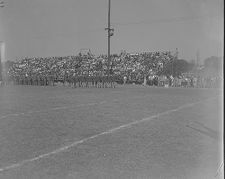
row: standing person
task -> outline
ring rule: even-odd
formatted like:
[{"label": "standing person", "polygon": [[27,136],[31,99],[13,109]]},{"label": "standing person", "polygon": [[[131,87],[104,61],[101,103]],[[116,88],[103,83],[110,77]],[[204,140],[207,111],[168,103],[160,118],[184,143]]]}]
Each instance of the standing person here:
[{"label": "standing person", "polygon": [[33,85],[34,80],[32,79],[34,78],[33,75],[30,77],[30,85]]},{"label": "standing person", "polygon": [[153,86],[153,76],[149,75],[148,79],[149,81],[149,85],[152,86]]},{"label": "standing person", "polygon": [[37,78],[35,74],[33,77],[33,85],[37,85]]},{"label": "standing person", "polygon": [[97,76],[99,75],[95,76],[95,87],[98,88],[99,88],[99,76]]},{"label": "standing person", "polygon": [[88,79],[89,77],[88,76],[84,76],[85,86],[87,89],[88,87]]},{"label": "standing person", "polygon": [[95,83],[94,76],[92,74],[91,79],[91,87],[94,87]]},{"label": "standing person", "polygon": [[105,76],[102,76],[102,88],[105,88]]},{"label": "standing person", "polygon": [[123,81],[124,86],[125,85],[127,81],[127,76],[124,76]]},{"label": "standing person", "polygon": [[102,88],[103,80],[103,76],[100,76],[99,79],[99,88]]},{"label": "standing person", "polygon": [[116,86],[117,76],[113,75],[113,88],[117,87]]},{"label": "standing person", "polygon": [[78,83],[78,87],[81,87],[81,76],[79,76],[81,75],[77,76]]},{"label": "standing person", "polygon": [[75,75],[74,78],[74,86],[75,88],[79,87],[80,83],[79,85],[79,77]]},{"label": "standing person", "polygon": [[190,79],[190,87],[194,87],[194,83],[193,78],[192,76]]},{"label": "standing person", "polygon": [[82,83],[81,85],[81,75],[77,76],[78,83],[78,87],[81,87]]},{"label": "standing person", "polygon": [[174,86],[173,82],[174,84],[174,79],[172,75],[170,76],[169,77],[169,86],[173,87]]},{"label": "standing person", "polygon": [[54,76],[52,75],[48,76],[51,78],[49,79],[51,83],[51,86],[54,86]]},{"label": "standing person", "polygon": [[73,75],[72,77],[71,73],[69,73],[69,86],[71,87],[73,83]]},{"label": "standing person", "polygon": [[153,84],[154,86],[158,86],[159,84],[159,77],[158,76],[154,76],[153,80]]},{"label": "standing person", "polygon": [[82,74],[80,78],[81,82],[81,86],[83,89],[84,85],[84,80],[85,80],[83,75]]},{"label": "standing person", "polygon": [[193,77],[193,87],[195,87],[196,89],[197,85],[197,77]]},{"label": "standing person", "polygon": [[25,85],[28,85],[28,74],[25,74]]},{"label": "standing person", "polygon": [[16,76],[16,85],[18,85],[20,84],[19,81],[20,83],[19,76]]},{"label": "standing person", "polygon": [[39,78],[40,78],[40,86],[44,85],[43,84],[43,78],[41,74]]},{"label": "standing person", "polygon": [[37,78],[37,85],[40,86],[40,81],[41,83],[40,76],[41,75],[38,75]]},{"label": "standing person", "polygon": [[72,77],[72,82],[73,80],[72,84],[73,82],[73,87],[76,88],[76,82],[77,84],[76,79],[76,74],[74,73]]},{"label": "standing person", "polygon": [[111,89],[113,85],[112,84],[112,75],[110,75],[108,81],[109,79],[109,86]]},{"label": "standing person", "polygon": [[90,75],[88,76],[87,77],[88,88],[90,88],[92,83],[92,77]]},{"label": "standing person", "polygon": [[105,79],[105,88],[108,88],[109,78],[109,76],[106,76]]}]

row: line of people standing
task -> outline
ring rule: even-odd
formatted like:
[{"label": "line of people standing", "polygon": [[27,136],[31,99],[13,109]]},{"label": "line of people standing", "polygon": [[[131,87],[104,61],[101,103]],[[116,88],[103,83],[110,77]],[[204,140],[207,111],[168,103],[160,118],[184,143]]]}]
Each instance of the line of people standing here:
[{"label": "line of people standing", "polygon": [[84,88],[84,87],[88,88],[92,87],[99,88],[116,88],[117,78],[116,76],[87,76],[83,75],[85,76],[65,76],[64,79],[58,79],[53,76],[37,76],[33,77],[27,76],[18,76],[13,79],[13,83],[16,85],[28,85],[47,86],[54,86],[58,83],[62,83],[64,85],[68,84],[66,85],[76,88],[80,87]]}]

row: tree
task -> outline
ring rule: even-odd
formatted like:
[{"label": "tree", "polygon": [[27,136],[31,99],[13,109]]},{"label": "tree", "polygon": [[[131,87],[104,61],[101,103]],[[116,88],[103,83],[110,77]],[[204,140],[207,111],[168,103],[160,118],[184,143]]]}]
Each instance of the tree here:
[{"label": "tree", "polygon": [[204,61],[204,67],[201,71],[201,75],[205,76],[209,76],[207,77],[212,76],[210,77],[215,76],[220,76],[222,75],[222,71],[223,65],[222,58],[217,57],[213,56],[212,57],[206,58]]},{"label": "tree", "polygon": [[212,68],[216,70],[221,70],[222,64],[222,58],[216,57],[217,56],[212,56],[210,57],[205,59],[204,62],[204,67],[207,68]]},{"label": "tree", "polygon": [[166,64],[164,66],[162,71],[157,74],[159,75],[163,75],[168,76],[173,75],[171,76],[177,77],[181,75],[181,74],[189,71],[193,68],[193,64],[192,63],[188,63],[186,60],[182,59],[178,59],[176,60],[172,60]]}]

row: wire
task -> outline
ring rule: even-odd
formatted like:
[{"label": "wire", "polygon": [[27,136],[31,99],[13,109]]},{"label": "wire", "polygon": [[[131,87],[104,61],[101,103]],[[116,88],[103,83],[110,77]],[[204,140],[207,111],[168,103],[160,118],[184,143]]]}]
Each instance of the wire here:
[{"label": "wire", "polygon": [[[132,22],[112,22],[111,25],[115,27],[123,26],[140,25],[157,24],[161,23],[165,23],[182,22],[191,21],[203,19],[206,19],[214,17],[218,17],[219,16],[215,16],[206,15],[204,16],[181,17],[178,17],[162,19],[158,19],[148,20]],[[95,31],[104,31],[104,28],[102,27],[97,27],[90,29],[86,29],[82,31],[82,33],[86,32]]]},{"label": "wire", "polygon": [[144,21],[129,22],[125,23],[117,22],[111,23],[115,26],[125,26],[132,25],[149,24],[164,23],[181,22],[190,21],[209,18],[214,16],[205,15],[207,16],[203,16],[189,17],[176,17],[174,18],[160,19],[146,20]]}]

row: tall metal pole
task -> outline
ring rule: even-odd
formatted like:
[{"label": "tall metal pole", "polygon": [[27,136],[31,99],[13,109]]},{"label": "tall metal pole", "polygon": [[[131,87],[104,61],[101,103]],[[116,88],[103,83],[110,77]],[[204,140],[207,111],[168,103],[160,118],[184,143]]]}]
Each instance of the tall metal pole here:
[{"label": "tall metal pole", "polygon": [[111,0],[109,0],[108,3],[108,27],[104,29],[108,31],[108,60],[107,69],[108,67],[107,72],[108,76],[110,73],[110,61],[111,63],[110,54],[110,37],[113,36],[114,29],[112,28],[111,27],[110,19],[111,7]]},{"label": "tall metal pole", "polygon": [[173,74],[174,72],[174,58],[172,61],[172,71],[171,75],[174,76]]},{"label": "tall metal pole", "polygon": [[110,33],[111,29],[110,30],[111,25],[110,22],[110,12],[111,8],[110,10],[111,6],[111,0],[109,0],[108,5],[108,76],[110,73],[110,37],[111,37]]},{"label": "tall metal pole", "polygon": [[199,49],[197,49],[196,58],[197,63],[196,67],[196,71],[197,75],[196,73],[197,77],[197,85],[199,88],[200,84],[200,80],[199,69],[199,64],[200,54]]},{"label": "tall metal pole", "polygon": [[172,76],[174,76],[174,64],[175,60],[178,60],[178,48],[176,48],[175,57],[172,62]]}]

